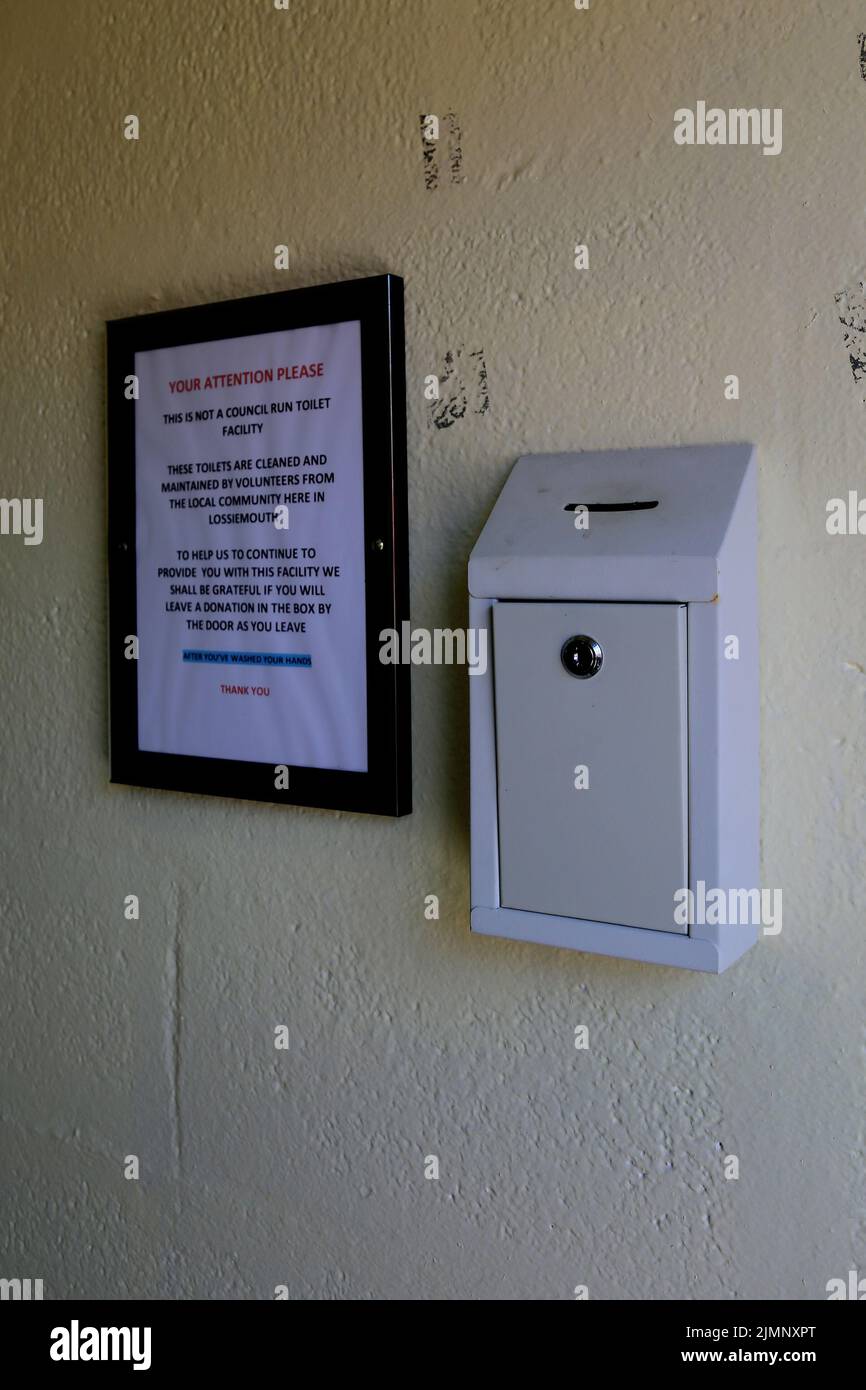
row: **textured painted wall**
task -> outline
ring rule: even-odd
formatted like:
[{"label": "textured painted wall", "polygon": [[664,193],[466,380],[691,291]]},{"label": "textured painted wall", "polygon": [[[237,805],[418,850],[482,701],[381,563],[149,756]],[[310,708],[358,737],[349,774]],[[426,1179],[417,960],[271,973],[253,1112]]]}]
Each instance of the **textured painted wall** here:
[{"label": "textured painted wall", "polygon": [[[43,545],[0,536],[2,734],[3,1274],[45,1278],[45,1296],[271,1298],[278,1283],[300,1298],[566,1298],[582,1283],[594,1298],[824,1298],[827,1279],[866,1267],[863,882],[866,537],[827,535],[826,500],[865,486],[866,387],[850,364],[864,259],[866,89],[858,65],[863,6],[759,0],[593,0],[585,13],[566,0],[291,0],[285,13],[263,0],[5,0],[0,49],[3,495],[45,498]],[[386,270],[407,279],[412,620],[427,627],[464,624],[465,559],[514,458],[522,452],[749,438],[760,446],[764,884],[784,889],[784,928],[718,979],[468,935],[467,678],[456,668],[418,668],[413,690],[416,812],[401,823],[108,786],[106,737],[103,319]],[[698,102],[784,109],[784,150],[675,146],[673,110]],[[475,392],[463,417],[437,429],[422,384],[456,349],[484,355],[490,409]],[[455,113],[454,150],[430,179],[418,116]],[[124,921],[125,894],[141,895],[141,921]],[[291,247],[290,271],[273,269],[275,244]],[[140,116],[140,141],[122,138],[126,114]],[[274,1051],[276,1023],[289,1025],[290,1051]],[[740,401],[724,399],[725,374],[739,374]],[[740,1180],[724,1180],[724,1155],[740,1157]],[[424,1180],[426,1154],[439,1155],[441,1180]],[[589,245],[590,269],[574,269],[575,243]],[[142,1162],[138,1183],[122,1176],[128,1153]],[[424,920],[428,893],[441,899],[440,921]],[[579,1023],[590,1029],[589,1051],[573,1047]]]}]

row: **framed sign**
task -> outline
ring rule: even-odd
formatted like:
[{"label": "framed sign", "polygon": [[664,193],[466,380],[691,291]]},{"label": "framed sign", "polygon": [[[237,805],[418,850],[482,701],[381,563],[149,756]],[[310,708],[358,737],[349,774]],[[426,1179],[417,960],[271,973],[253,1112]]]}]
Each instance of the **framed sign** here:
[{"label": "framed sign", "polygon": [[380,633],[408,622],[408,588],[403,281],[383,276],[117,320],[107,323],[109,518],[111,781],[119,783],[396,816],[411,811],[409,665],[380,662]]}]

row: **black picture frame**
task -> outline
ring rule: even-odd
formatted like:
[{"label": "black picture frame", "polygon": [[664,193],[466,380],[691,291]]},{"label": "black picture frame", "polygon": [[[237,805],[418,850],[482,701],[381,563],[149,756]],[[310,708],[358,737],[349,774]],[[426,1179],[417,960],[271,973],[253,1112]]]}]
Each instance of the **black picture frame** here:
[{"label": "black picture frame", "polygon": [[[107,367],[110,779],[112,783],[397,817],[411,812],[410,665],[380,662],[380,631],[401,628],[409,617],[405,353],[403,279],[392,274],[382,275],[113,320],[106,324]],[[138,663],[126,655],[128,637],[137,633],[136,476],[135,400],[127,398],[136,352],[338,322],[360,320],[363,467],[367,706],[367,772],[289,766],[289,789],[276,790],[274,764],[144,751],[138,747]]]}]

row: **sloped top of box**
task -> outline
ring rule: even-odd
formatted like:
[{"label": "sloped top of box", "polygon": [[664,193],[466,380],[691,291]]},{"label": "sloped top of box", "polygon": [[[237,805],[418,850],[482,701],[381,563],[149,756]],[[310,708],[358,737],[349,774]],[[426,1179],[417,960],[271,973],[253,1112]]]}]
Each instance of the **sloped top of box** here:
[{"label": "sloped top of box", "polygon": [[[753,445],[725,444],[523,456],[516,462],[469,558],[469,591],[475,597],[673,601],[712,601],[720,591],[719,560],[733,519],[739,519],[743,538],[754,535],[754,482]],[[581,528],[575,528],[576,506],[589,508],[580,516]]]}]

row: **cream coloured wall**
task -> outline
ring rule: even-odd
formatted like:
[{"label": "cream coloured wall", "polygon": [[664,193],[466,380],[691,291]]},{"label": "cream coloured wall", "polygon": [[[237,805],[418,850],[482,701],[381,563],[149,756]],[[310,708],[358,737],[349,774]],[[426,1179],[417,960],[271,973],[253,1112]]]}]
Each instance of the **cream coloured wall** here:
[{"label": "cream coloured wall", "polygon": [[[46,1296],[269,1298],[280,1283],[296,1298],[569,1298],[584,1283],[593,1298],[825,1298],[826,1280],[866,1266],[863,887],[866,538],[827,536],[826,499],[865,487],[866,388],[853,378],[834,295],[857,290],[864,264],[866,89],[858,67],[862,6],[758,0],[592,0],[584,13],[567,0],[291,0],[285,13],[263,0],[6,0],[0,22],[2,493],[45,498],[43,545],[0,536],[2,735],[3,1203],[2,1275],[43,1277]],[[468,936],[467,677],[452,667],[414,672],[415,814],[399,823],[108,786],[106,738],[103,320],[118,316],[387,270],[407,279],[412,621],[428,627],[465,624],[465,559],[513,460],[522,452],[751,438],[760,448],[764,884],[784,889],[784,927],[719,979]],[[784,149],[677,147],[673,110],[697,103],[784,109]],[[485,353],[490,409],[437,430],[422,385],[455,348]],[[464,181],[426,189],[418,115],[458,115]],[[123,920],[126,894],[141,896],[141,921]],[[140,141],[122,139],[125,114],[140,116]],[[290,1051],[274,1051],[274,1024],[290,1027]],[[290,246],[290,271],[273,269],[275,244]],[[589,245],[590,269],[573,269],[575,243]],[[740,401],[724,399],[725,374],[739,375]],[[589,1025],[590,1050],[574,1050],[575,1025]],[[441,920],[425,921],[424,897],[439,896]],[[139,1182],[122,1177],[128,1153],[142,1162]],[[440,1181],[424,1181],[427,1154],[440,1157]],[[726,1154],[739,1156],[740,1179],[724,1180]]]}]

